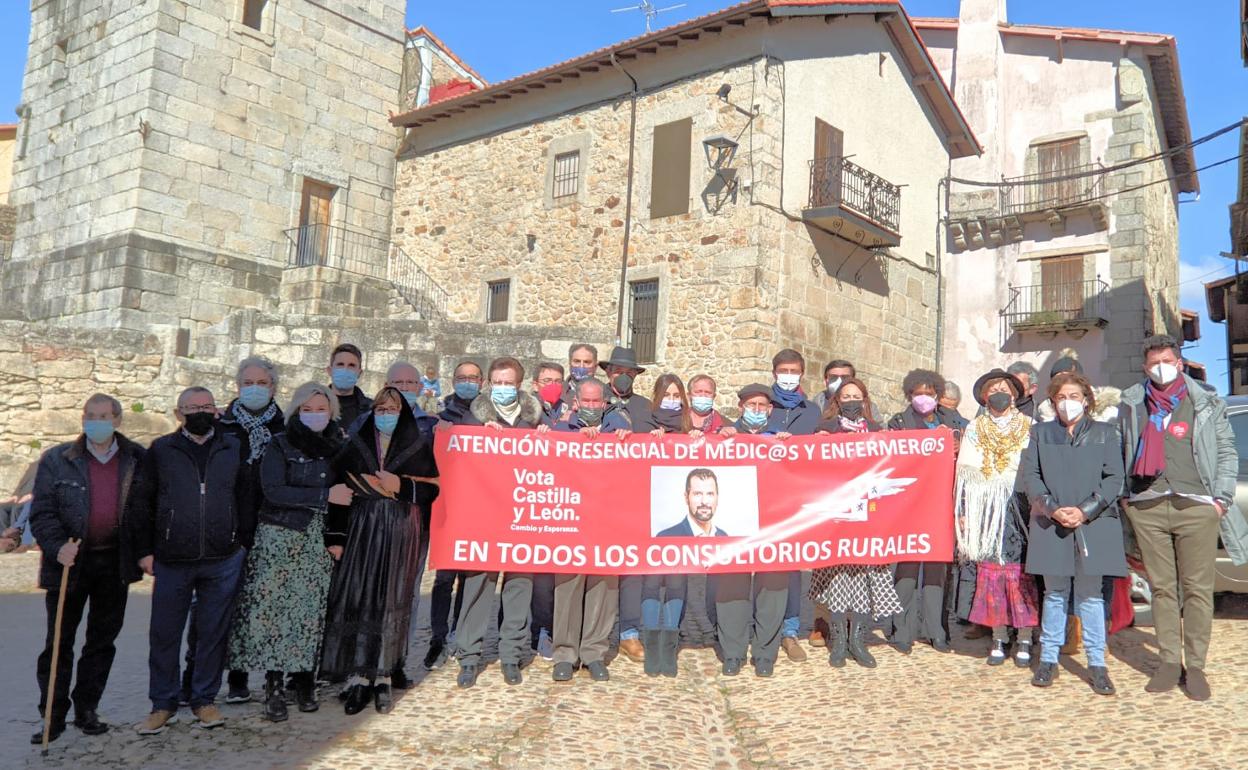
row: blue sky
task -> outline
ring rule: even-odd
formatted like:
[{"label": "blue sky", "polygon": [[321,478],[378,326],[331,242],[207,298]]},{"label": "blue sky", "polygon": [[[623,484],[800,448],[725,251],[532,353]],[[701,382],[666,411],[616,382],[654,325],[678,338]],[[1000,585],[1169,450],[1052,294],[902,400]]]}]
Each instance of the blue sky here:
[{"label": "blue sky", "polygon": [[[1193,137],[1205,134],[1248,115],[1248,69],[1243,68],[1238,49],[1237,0],[1203,0],[1183,6],[1168,0],[1009,0],[1009,20],[1021,23],[1092,27],[1173,34],[1178,39],[1182,73]],[[634,5],[634,0],[549,0],[542,2],[487,0],[465,3],[439,3],[412,1],[408,11],[408,27],[426,25],[487,80],[501,80],[642,33],[645,23],[639,12],[612,14],[610,9]],[[1217,255],[1229,247],[1227,207],[1235,195],[1236,163],[1201,173],[1201,199],[1180,207],[1181,273],[1181,306],[1201,312],[1203,339],[1186,355],[1208,365],[1210,381],[1223,391],[1226,385],[1224,326],[1207,322],[1202,282],[1233,273],[1232,264]],[[29,23],[29,11],[15,0],[8,0],[0,16],[0,123],[14,121],[12,109],[19,101]],[[684,7],[662,14],[659,27],[723,8],[734,0],[689,0]],[[1197,162],[1202,166],[1237,153],[1234,133],[1196,148]],[[958,0],[910,0],[904,5],[912,16],[956,16]]]}]

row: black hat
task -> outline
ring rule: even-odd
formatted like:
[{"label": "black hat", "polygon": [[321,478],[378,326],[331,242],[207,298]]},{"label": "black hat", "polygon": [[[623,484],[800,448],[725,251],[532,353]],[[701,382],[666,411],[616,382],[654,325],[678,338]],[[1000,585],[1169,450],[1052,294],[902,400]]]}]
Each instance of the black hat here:
[{"label": "black hat", "polygon": [[995,368],[977,379],[973,387],[973,394],[976,400],[981,406],[985,406],[986,402],[982,396],[982,389],[988,382],[999,379],[1005,380],[1014,392],[1016,401],[1023,397],[1025,390],[1020,380],[1014,375],[1000,368]]},{"label": "black hat", "polygon": [[1056,361],[1052,366],[1049,372],[1050,379],[1063,372],[1074,372],[1080,374],[1085,373],[1081,364],[1075,356],[1064,356]]},{"label": "black hat", "polygon": [[760,395],[766,396],[770,399],[772,395],[772,388],[762,384],[755,383],[747,385],[738,391],[738,401],[740,402],[752,397]]},{"label": "black hat", "polygon": [[638,365],[635,352],[632,348],[617,346],[613,348],[611,355],[607,360],[599,362],[599,366],[605,371],[608,366],[616,366],[624,368],[633,369],[639,372],[644,372],[645,368]]}]

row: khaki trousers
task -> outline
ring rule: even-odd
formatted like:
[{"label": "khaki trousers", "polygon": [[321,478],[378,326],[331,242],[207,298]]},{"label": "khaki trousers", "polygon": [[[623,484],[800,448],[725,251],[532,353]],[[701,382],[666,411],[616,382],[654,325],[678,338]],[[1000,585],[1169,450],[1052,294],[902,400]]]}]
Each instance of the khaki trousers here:
[{"label": "khaki trousers", "polygon": [[1161,661],[1168,664],[1183,664],[1190,668],[1203,669],[1206,662],[1212,627],[1216,548],[1220,520],[1214,506],[1176,496],[1129,504],[1126,512],[1135,534],[1152,589],[1152,612]]}]

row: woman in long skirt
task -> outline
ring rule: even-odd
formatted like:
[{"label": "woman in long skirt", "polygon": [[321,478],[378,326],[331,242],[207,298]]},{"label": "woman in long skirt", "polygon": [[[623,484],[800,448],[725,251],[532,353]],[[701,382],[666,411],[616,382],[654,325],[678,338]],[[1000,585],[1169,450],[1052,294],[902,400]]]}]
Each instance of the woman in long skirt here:
[{"label": "woman in long skirt", "polygon": [[[865,646],[866,630],[872,620],[895,615],[903,610],[897,595],[891,570],[888,565],[843,564],[814,570],[809,593],[810,598],[828,611],[830,617],[829,664],[838,668],[845,666],[847,652],[862,667],[874,668],[877,662]],[[872,413],[867,385],[856,378],[849,377],[844,379],[830,399],[818,429],[820,434],[852,434],[879,431],[882,427],[868,416]]]},{"label": "woman in long skirt", "polygon": [[343,549],[330,586],[321,668],[327,674],[347,677],[344,712],[355,715],[372,701],[380,714],[392,710],[390,673],[406,653],[414,588],[418,580],[420,525],[438,491],[431,439],[421,431],[401,391],[387,386],[377,393],[371,413],[351,436],[334,463],[334,478],[348,485],[354,493],[349,508],[331,509],[326,545]]},{"label": "woman in long skirt", "polygon": [[331,461],[343,445],[336,397],[325,385],[308,382],[297,389],[287,410],[286,430],[273,439],[264,453],[260,471],[263,499],[254,546],[248,554],[245,576],[229,641],[229,665],[232,670],[266,670],[265,717],[271,721],[285,721],[287,710],[283,672],[291,673],[300,712],[317,711],[315,678],[333,561],[324,543],[325,520],[329,503],[349,502],[351,493],[344,485],[332,486]]}]

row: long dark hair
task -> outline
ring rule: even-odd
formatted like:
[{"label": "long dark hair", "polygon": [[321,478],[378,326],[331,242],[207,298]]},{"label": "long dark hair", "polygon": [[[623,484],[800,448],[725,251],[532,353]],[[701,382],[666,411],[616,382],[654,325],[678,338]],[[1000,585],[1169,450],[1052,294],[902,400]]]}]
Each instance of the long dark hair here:
[{"label": "long dark hair", "polygon": [[840,408],[839,395],[846,386],[851,385],[856,386],[863,395],[863,417],[871,422],[872,407],[868,387],[863,381],[855,377],[845,377],[838,388],[828,400],[827,405],[822,415],[822,420],[838,419],[841,413]]},{"label": "long dark hair", "polygon": [[663,399],[669,387],[674,384],[678,390],[681,403],[681,420],[682,432],[688,432],[692,427],[689,399],[684,385],[679,376],[671,373],[666,373],[659,376],[655,382],[651,404],[652,410],[658,410]]}]

